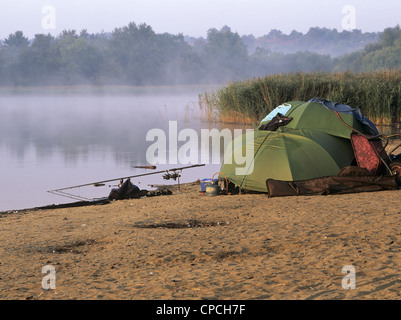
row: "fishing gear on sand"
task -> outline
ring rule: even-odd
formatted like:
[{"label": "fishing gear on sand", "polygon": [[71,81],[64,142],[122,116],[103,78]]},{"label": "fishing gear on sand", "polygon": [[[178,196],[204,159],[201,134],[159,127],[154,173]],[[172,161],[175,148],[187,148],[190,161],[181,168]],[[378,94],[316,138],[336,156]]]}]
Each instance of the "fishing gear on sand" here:
[{"label": "fishing gear on sand", "polygon": [[75,200],[79,200],[92,201],[96,199],[91,199],[65,191],[69,190],[89,186],[99,187],[104,186],[106,182],[120,181],[120,185],[124,180],[127,180],[133,178],[159,174],[164,174],[163,178],[166,180],[173,179],[174,181],[178,180],[178,188],[179,186],[179,177],[181,177],[180,173],[183,170],[198,167],[205,166],[205,164],[199,164],[195,165],[188,166],[169,169],[153,172],[140,174],[124,177],[115,178],[106,180],[88,183],[56,189],[47,191],[48,192],[57,195],[70,198]]}]

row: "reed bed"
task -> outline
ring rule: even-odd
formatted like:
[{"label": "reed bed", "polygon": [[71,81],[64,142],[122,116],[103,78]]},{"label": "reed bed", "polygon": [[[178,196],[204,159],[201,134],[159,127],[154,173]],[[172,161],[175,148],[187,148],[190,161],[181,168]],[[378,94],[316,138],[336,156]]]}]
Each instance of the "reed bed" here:
[{"label": "reed bed", "polygon": [[199,94],[199,105],[204,119],[208,121],[218,121],[226,123],[233,123],[254,124],[260,122],[271,110],[285,102],[298,100],[307,101],[315,97],[324,98],[328,100],[349,105],[355,108],[360,108],[364,115],[378,125],[389,125],[401,122],[401,71],[389,70],[380,72],[364,73],[343,72],[339,73],[298,73],[271,75],[265,77],[230,83],[216,91]]}]

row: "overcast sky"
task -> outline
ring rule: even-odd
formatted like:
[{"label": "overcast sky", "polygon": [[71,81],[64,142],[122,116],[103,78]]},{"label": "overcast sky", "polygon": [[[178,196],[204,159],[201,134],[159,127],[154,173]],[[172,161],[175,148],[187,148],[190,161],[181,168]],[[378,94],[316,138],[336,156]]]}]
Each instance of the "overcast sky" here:
[{"label": "overcast sky", "polygon": [[359,29],[365,32],[372,32],[381,31],[387,27],[393,27],[401,23],[401,0],[348,0],[344,1],[334,0],[0,0],[0,39],[4,39],[11,33],[20,30],[30,38],[39,33],[58,35],[62,30],[69,29],[81,30],[86,28],[91,34],[103,31],[110,32],[115,28],[124,26],[131,22],[148,24],[158,33],[168,32],[174,34],[180,33],[196,37],[206,37],[208,29],[213,28],[219,29],[226,25],[241,35],[253,34],[258,37],[267,34],[273,29],[278,29],[287,34],[294,30],[305,33],[312,27],[316,26],[320,27],[335,28],[339,31],[350,28]]}]

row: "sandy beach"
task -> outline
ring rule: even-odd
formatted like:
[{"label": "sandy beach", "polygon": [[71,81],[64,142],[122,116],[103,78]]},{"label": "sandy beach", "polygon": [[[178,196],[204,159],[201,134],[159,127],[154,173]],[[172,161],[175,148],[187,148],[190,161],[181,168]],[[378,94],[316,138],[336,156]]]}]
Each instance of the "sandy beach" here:
[{"label": "sandy beach", "polygon": [[[270,198],[263,194],[249,194],[208,196],[202,195],[198,184],[188,184],[168,195],[138,199],[115,201],[105,205],[45,210],[22,211],[0,216],[0,298],[4,300],[46,299],[69,299],[88,300],[111,299],[125,300],[192,299],[244,300],[257,299],[275,300],[338,299],[400,299],[401,233],[399,226],[401,218],[401,190],[340,195]],[[42,267],[51,265],[56,271],[56,289],[42,289],[42,281],[46,274],[42,273]],[[347,274],[342,273],[343,266],[354,266],[356,274],[356,289],[344,289],[341,282]]]}]

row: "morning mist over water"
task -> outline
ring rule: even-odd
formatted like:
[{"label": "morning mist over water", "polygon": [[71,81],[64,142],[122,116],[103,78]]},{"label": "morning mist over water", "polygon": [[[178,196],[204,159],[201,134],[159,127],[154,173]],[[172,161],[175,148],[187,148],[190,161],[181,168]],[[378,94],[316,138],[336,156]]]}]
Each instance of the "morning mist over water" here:
[{"label": "morning mist over water", "polygon": [[[0,210],[15,210],[47,205],[72,202],[68,199],[51,194],[46,191],[64,187],[151,172],[133,168],[137,165],[147,165],[146,150],[153,143],[145,140],[149,129],[160,128],[168,134],[169,121],[177,121],[178,130],[189,128],[198,131],[202,128],[210,128],[215,125],[201,121],[198,105],[198,94],[207,88],[195,87],[174,88],[170,89],[150,88],[116,94],[112,92],[95,93],[90,90],[86,92],[71,92],[37,88],[37,92],[31,88],[22,92],[2,93],[0,101],[0,163],[2,167],[1,201]],[[191,182],[198,179],[209,178],[221,167],[210,162],[207,166],[183,171],[180,182]],[[108,183],[105,187],[99,188],[92,187],[74,191],[89,197],[107,197],[114,183]],[[131,180],[142,189],[150,189],[149,184],[166,184],[161,174]],[[184,166],[178,163],[157,166],[157,171]]]},{"label": "morning mist over water", "polygon": [[[2,2],[3,27],[0,42],[0,162],[2,166],[2,176],[0,210],[17,209],[62,202],[66,200],[50,195],[46,191],[62,187],[143,173],[132,166],[147,164],[146,151],[151,142],[145,140],[149,129],[157,128],[168,131],[169,121],[177,121],[178,129],[225,128],[224,124],[206,123],[199,120],[198,95],[206,91],[204,84],[221,84],[241,80],[248,80],[272,74],[283,74],[295,72],[311,72],[372,71],[383,66],[398,68],[398,59],[386,60],[388,48],[398,43],[401,33],[396,21],[382,17],[381,22],[372,29],[363,24],[362,16],[373,12],[368,0],[363,4],[315,3],[309,9],[307,3],[295,2],[288,5],[291,10],[282,5],[276,7],[267,1],[253,5],[244,2],[236,12],[242,19],[232,19],[235,10],[227,10],[233,3],[201,2],[200,7],[188,2],[168,7],[130,1],[118,5],[100,1],[74,6],[69,2],[46,5],[30,1],[28,5]],[[184,172],[183,181],[209,177],[221,167],[217,164]],[[315,17],[324,19],[319,23],[314,19],[300,19],[300,9],[325,13]],[[159,176],[133,181],[146,189],[148,183],[163,183]],[[106,197],[110,189],[99,188],[89,196]],[[77,16],[83,16],[96,12],[97,19],[85,19],[76,24]],[[187,17],[200,17],[199,23],[188,24]],[[165,13],[170,10],[177,19],[166,19]],[[183,18],[183,23],[174,30],[169,28]],[[191,34],[195,28],[202,28],[202,34]],[[249,96],[261,94],[254,90],[245,93]],[[368,18],[365,22],[369,24],[381,20]],[[200,15],[199,12],[215,12],[215,15]],[[386,4],[394,13],[394,2]],[[167,24],[163,29],[159,24],[162,20]],[[376,17],[384,10],[375,10]],[[217,18],[213,23],[205,18]],[[266,20],[266,13],[273,14]],[[281,17],[291,15],[290,20]],[[110,14],[120,9],[119,14]]]}]

